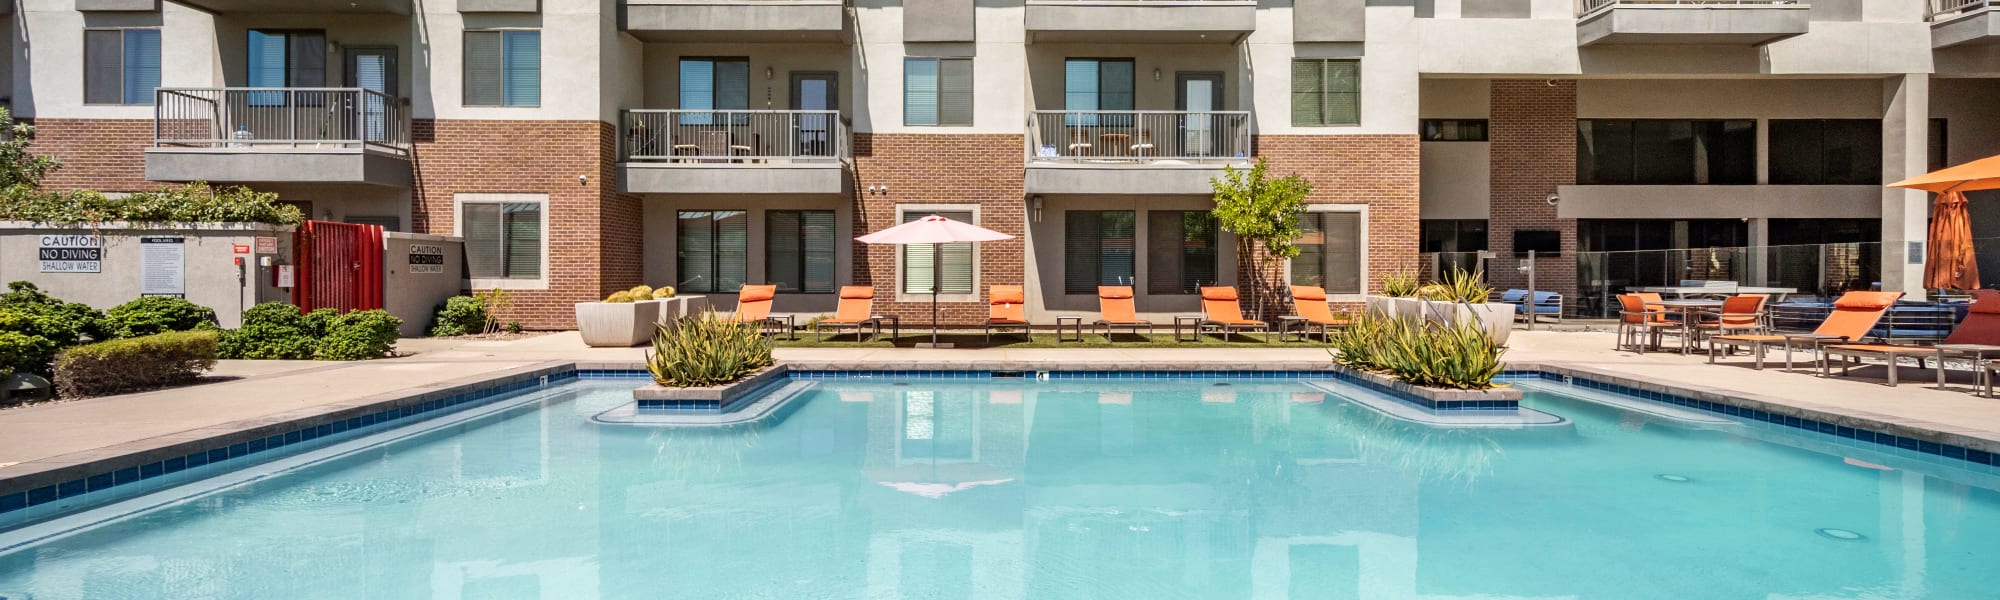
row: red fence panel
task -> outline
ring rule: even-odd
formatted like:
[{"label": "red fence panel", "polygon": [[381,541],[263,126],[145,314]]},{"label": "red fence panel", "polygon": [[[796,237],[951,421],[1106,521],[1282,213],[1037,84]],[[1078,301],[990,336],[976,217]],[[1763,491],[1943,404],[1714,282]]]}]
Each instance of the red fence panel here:
[{"label": "red fence panel", "polygon": [[305,312],[321,308],[333,308],[342,312],[383,308],[383,230],[380,226],[319,221],[305,221],[295,233],[294,250],[298,267],[293,289],[293,303]]}]

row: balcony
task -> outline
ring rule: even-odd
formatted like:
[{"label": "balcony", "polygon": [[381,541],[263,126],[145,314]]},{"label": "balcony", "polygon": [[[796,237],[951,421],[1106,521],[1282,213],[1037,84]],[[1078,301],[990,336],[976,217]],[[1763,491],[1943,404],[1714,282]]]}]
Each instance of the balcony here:
[{"label": "balcony", "polygon": [[846,166],[850,143],[847,124],[835,110],[628,110],[621,117],[620,182],[625,193],[728,194],[843,194],[846,189]]},{"label": "balcony", "polygon": [[1252,0],[1027,0],[1025,21],[1030,43],[1067,42],[1108,43],[1206,43],[1233,44],[1255,30],[1256,2]]},{"label": "balcony", "polygon": [[405,100],[358,88],[160,88],[156,93],[153,146],[146,151],[146,175],[149,180],[248,183],[352,183],[402,187],[411,186],[409,113]]},{"label": "balcony", "polygon": [[1810,4],[1807,0],[1577,0],[1577,42],[1581,47],[1596,44],[1670,44],[1759,45],[1803,34],[1808,31]]},{"label": "balcony", "polygon": [[652,42],[841,42],[845,40],[846,18],[843,0],[624,0],[622,8],[625,30],[642,40]]},{"label": "balcony", "polygon": [[357,14],[389,14],[412,15],[413,0],[184,0],[181,2],[209,12],[225,14],[268,13],[334,13]]},{"label": "balcony", "polygon": [[1996,13],[2000,13],[2000,0],[1929,0],[1927,18],[1932,27],[1932,40],[1934,49],[1963,45],[1983,45],[2000,41],[2000,19],[1996,19]]},{"label": "balcony", "polygon": [[1030,149],[1025,184],[1027,193],[1074,194],[1211,194],[1210,179],[1221,175],[1225,165],[1245,166],[1251,158],[1251,126],[1248,111],[1035,111],[1030,120]]}]

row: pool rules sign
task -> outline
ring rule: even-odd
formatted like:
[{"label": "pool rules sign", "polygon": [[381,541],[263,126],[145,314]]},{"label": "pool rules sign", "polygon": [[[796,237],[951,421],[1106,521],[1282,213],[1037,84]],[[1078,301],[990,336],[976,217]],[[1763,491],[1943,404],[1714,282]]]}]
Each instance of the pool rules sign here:
[{"label": "pool rules sign", "polygon": [[101,272],[102,252],[99,236],[87,234],[50,234],[38,236],[39,271],[43,273],[97,273]]}]

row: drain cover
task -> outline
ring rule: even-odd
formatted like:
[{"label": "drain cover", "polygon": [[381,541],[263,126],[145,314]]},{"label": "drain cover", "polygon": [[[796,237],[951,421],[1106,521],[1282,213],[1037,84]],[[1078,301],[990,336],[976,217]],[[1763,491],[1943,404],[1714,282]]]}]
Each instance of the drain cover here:
[{"label": "drain cover", "polygon": [[1655,478],[1665,481],[1679,483],[1683,483],[1692,482],[1691,478],[1685,476],[1670,474],[1657,474]]},{"label": "drain cover", "polygon": [[1217,383],[1213,384],[1213,387],[1229,387],[1233,385],[1225,382],[1220,382],[1222,383]]},{"label": "drain cover", "polygon": [[1819,535],[1829,539],[1844,541],[1864,541],[1868,539],[1865,535],[1853,531],[1834,528],[1821,528],[1814,531]]}]

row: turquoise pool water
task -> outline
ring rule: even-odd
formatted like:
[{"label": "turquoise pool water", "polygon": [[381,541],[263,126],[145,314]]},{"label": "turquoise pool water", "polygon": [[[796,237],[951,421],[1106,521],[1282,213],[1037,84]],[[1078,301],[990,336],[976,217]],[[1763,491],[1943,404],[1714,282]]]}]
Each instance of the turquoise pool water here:
[{"label": "turquoise pool water", "polygon": [[1917,460],[1915,454],[1838,447],[1833,438],[1735,422],[1688,422],[1549,393],[1531,393],[1523,404],[1570,419],[1567,425],[1509,430],[1439,429],[1400,422],[1298,382],[981,382],[821,380],[778,421],[719,432],[595,424],[589,417],[629,401],[630,380],[567,383],[513,409],[177,502],[0,555],[0,598],[83,598],[1091,598],[1095,599],[1326,598],[1991,598],[2000,593],[2000,498],[1992,472]]}]

